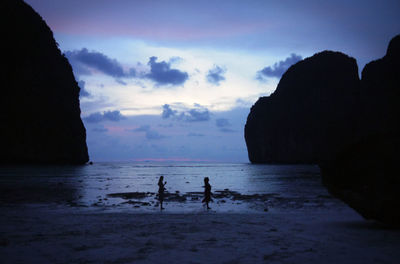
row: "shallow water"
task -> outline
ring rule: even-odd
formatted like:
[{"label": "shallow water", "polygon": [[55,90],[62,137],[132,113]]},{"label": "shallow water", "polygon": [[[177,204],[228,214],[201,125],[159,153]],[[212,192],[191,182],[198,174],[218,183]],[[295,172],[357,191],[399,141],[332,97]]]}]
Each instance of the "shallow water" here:
[{"label": "shallow water", "polygon": [[[164,201],[168,212],[205,210],[201,207],[201,195],[204,177],[209,177],[213,193],[219,197],[214,199],[212,206],[215,211],[231,211],[262,210],[267,208],[291,206],[298,207],[315,204],[323,204],[332,200],[321,185],[319,167],[307,165],[263,165],[228,163],[153,163],[149,162],[139,163],[110,163],[104,162],[83,166],[39,166],[5,167],[0,168],[0,183],[1,189],[0,201],[8,203],[13,202],[36,203],[66,203],[71,206],[75,206],[111,210],[135,209],[141,211],[156,211],[158,203],[155,194],[158,189],[157,183],[160,176],[164,176],[167,192],[172,194]],[[118,195],[118,193],[129,193],[130,197]]]}]

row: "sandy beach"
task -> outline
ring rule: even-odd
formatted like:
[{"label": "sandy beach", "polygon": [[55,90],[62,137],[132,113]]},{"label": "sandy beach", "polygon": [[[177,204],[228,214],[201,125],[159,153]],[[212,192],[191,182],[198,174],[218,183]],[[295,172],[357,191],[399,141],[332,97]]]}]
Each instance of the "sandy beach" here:
[{"label": "sandy beach", "polygon": [[[147,166],[103,164],[87,167],[34,167],[2,169],[0,180],[0,249],[1,263],[294,263],[385,263],[396,264],[400,258],[400,230],[390,229],[378,223],[365,220],[345,204],[329,195],[321,185],[318,170],[313,167],[226,165],[199,166]],[[201,178],[203,174],[212,175],[213,195],[212,210],[206,210],[202,205]],[[165,196],[164,210],[160,211],[154,186],[158,178],[156,173],[162,172],[168,180],[168,190]]]},{"label": "sandy beach", "polygon": [[137,212],[134,208],[117,212],[103,208],[85,208],[63,205],[2,204],[1,209],[0,228],[0,253],[3,263],[314,263],[397,263],[400,258],[400,231],[387,229],[378,223],[366,221],[345,205],[337,206],[333,209],[312,207],[277,209],[252,213],[220,213],[214,210],[208,211],[201,210],[190,213],[170,213],[166,210],[161,212]]}]

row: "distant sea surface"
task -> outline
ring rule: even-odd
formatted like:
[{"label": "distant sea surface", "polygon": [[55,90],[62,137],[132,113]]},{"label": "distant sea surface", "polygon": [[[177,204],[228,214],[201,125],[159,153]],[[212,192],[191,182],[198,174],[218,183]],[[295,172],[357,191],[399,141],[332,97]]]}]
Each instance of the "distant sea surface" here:
[{"label": "distant sea surface", "polygon": [[175,212],[194,212],[205,209],[201,206],[201,196],[203,191],[204,177],[209,177],[213,192],[216,197],[211,205],[215,211],[228,212],[232,211],[261,210],[266,208],[295,206],[299,207],[310,206],[323,206],[333,201],[321,184],[320,173],[318,166],[304,165],[257,165],[245,163],[203,163],[181,162],[135,162],[129,163],[99,162],[92,165],[78,166],[14,166],[0,167],[0,202],[8,204],[45,204],[74,206],[91,209],[110,210],[136,210],[140,212],[154,212],[158,210],[157,203],[158,179],[162,174],[167,182],[166,191],[172,195],[165,202],[166,211]]}]

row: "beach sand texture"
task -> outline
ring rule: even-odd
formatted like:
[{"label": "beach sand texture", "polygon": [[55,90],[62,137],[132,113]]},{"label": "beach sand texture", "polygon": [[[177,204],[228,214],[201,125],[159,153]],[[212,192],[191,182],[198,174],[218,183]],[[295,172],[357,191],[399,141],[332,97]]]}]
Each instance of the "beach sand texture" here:
[{"label": "beach sand texture", "polygon": [[220,213],[213,211],[205,211],[197,213],[144,213],[126,212],[111,212],[102,209],[90,210],[79,208],[60,206],[20,206],[1,207],[0,255],[3,263],[313,263],[396,263],[400,258],[400,231],[386,229],[377,223],[366,221],[344,205],[343,208],[332,210],[328,208],[319,209],[273,210],[257,213]]},{"label": "beach sand texture", "polygon": [[[357,263],[361,264],[378,263],[400,263],[400,230],[389,229],[378,223],[365,220],[349,207],[331,196],[321,187],[318,176],[307,176],[310,172],[301,167],[301,175],[292,170],[287,178],[281,169],[274,171],[272,176],[263,175],[270,167],[260,167],[260,172],[244,174],[246,168],[241,165],[234,169],[242,174],[229,173],[227,177],[223,172],[233,167],[221,167],[221,174],[210,175],[215,200],[210,205],[213,210],[206,210],[201,203],[201,188],[187,187],[187,191],[176,193],[174,189],[166,194],[165,209],[160,212],[154,192],[138,192],[126,187],[125,175],[118,177],[117,169],[103,170],[85,171],[80,175],[63,168],[58,175],[51,170],[53,176],[45,177],[42,168],[34,181],[29,180],[26,172],[30,172],[29,177],[36,177],[32,168],[24,169],[18,174],[15,169],[11,178],[8,170],[2,170],[0,189],[0,263],[297,263]],[[197,175],[199,171],[191,167],[182,175],[173,168],[173,174],[165,174],[171,188],[175,182],[183,182],[182,188],[188,185],[182,177],[188,177],[190,171]],[[138,183],[142,178],[142,187],[148,183],[143,176],[146,170],[135,167],[133,171],[126,168],[120,171],[133,176],[126,181]],[[273,187],[276,192],[252,193],[244,192],[245,176],[248,180],[247,190],[253,189],[262,184]],[[217,187],[229,185],[230,180],[237,191],[221,189]],[[156,182],[158,178],[151,167],[150,183]],[[198,183],[203,179],[193,175],[188,181]],[[262,175],[264,180],[256,181],[253,186],[250,180],[259,179]],[[252,172],[259,167],[249,166]],[[234,182],[241,182],[241,186],[234,186]],[[295,186],[308,188],[294,190]],[[171,171],[171,168],[156,168]],[[105,171],[103,176],[98,171]],[[92,170],[97,167],[87,167]]]}]

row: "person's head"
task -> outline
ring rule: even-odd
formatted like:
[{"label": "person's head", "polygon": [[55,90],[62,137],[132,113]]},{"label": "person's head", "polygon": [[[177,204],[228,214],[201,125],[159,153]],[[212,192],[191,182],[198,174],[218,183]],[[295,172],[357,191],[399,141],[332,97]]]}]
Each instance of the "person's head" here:
[{"label": "person's head", "polygon": [[209,182],[209,178],[207,177],[205,177],[204,180],[205,183],[208,183]]},{"label": "person's head", "polygon": [[159,181],[163,181],[163,176],[160,176]]}]

